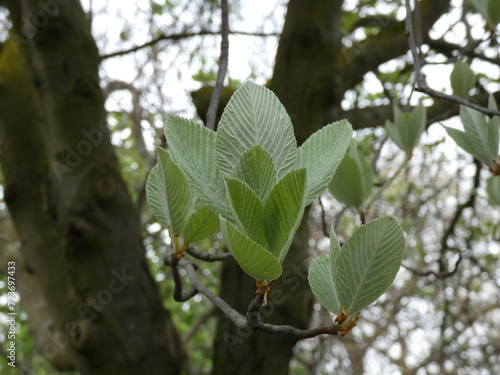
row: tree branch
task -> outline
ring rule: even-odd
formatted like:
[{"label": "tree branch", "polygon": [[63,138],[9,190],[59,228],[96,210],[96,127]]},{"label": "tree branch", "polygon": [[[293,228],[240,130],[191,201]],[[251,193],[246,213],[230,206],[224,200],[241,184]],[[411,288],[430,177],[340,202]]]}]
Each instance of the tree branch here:
[{"label": "tree branch", "polygon": [[215,119],[223,87],[228,65],[228,59],[229,41],[228,37],[229,31],[229,21],[228,0],[221,0],[221,37],[222,37],[220,50],[219,66],[214,89],[211,98],[208,110],[206,116],[206,125],[210,130],[215,130]]},{"label": "tree branch", "polygon": [[229,259],[232,259],[233,257],[232,253],[228,252],[226,252],[218,254],[213,254],[205,252],[200,251],[195,248],[191,246],[188,248],[186,252],[190,255],[200,260],[208,262],[212,262],[221,261]]},{"label": "tree branch", "polygon": [[[332,326],[320,327],[303,330],[287,325],[277,325],[259,322],[258,314],[262,306],[263,294],[257,295],[252,301],[249,306],[247,318],[240,314],[214,293],[208,288],[200,282],[196,273],[196,265],[184,259],[177,260],[176,258],[172,257],[173,251],[169,250],[165,258],[165,263],[172,266],[174,277],[175,286],[174,297],[186,297],[195,290],[207,298],[239,329],[249,331],[261,331],[273,334],[291,336],[299,340],[310,338],[325,334],[330,335],[337,335],[342,332],[342,326],[338,324]],[[182,282],[178,271],[177,266],[183,267],[186,271],[188,279],[191,285],[191,289],[187,292],[182,291]]]},{"label": "tree branch", "polygon": [[500,115],[500,110],[492,110],[455,95],[446,94],[435,90],[429,87],[422,73],[420,61],[419,59],[412,19],[412,11],[410,1],[412,0],[405,0],[406,10],[406,33],[415,69],[416,81],[416,91],[422,92],[434,97],[450,101],[469,107],[489,116]]},{"label": "tree branch", "polygon": [[[178,41],[180,40],[198,36],[216,36],[221,34],[217,31],[206,30],[202,30],[197,32],[186,32],[170,34],[163,34],[147,42],[128,49],[113,52],[105,54],[100,56],[101,61],[105,59],[116,57],[139,51],[139,50],[156,45],[158,42],[166,40],[173,41]],[[252,36],[255,37],[276,37],[280,35],[279,33],[262,33],[256,32],[234,31],[229,31],[230,35]]]}]

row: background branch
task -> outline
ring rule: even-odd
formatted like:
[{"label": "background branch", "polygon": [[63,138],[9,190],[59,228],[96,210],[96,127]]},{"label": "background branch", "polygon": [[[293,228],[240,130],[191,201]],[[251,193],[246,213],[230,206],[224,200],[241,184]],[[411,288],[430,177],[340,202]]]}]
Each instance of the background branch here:
[{"label": "background branch", "polygon": [[425,93],[433,97],[447,100],[469,107],[489,116],[500,115],[500,110],[492,110],[455,95],[446,94],[435,90],[429,87],[422,73],[415,37],[415,32],[413,27],[412,12],[410,1],[412,0],[405,0],[406,10],[406,32],[415,69],[416,83],[416,91]]},{"label": "background branch", "polygon": [[206,116],[206,125],[210,130],[215,130],[215,121],[217,110],[219,104],[225,77],[227,72],[228,60],[229,41],[228,37],[229,31],[229,23],[228,0],[221,0],[221,48],[217,75],[214,89]]}]

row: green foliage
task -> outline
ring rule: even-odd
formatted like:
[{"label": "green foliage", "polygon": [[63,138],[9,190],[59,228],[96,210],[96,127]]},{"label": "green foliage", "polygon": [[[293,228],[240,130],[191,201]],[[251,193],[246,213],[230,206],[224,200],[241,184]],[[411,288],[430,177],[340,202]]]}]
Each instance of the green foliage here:
[{"label": "green foliage", "polygon": [[281,266],[302,217],[305,207],[325,191],[350,142],[352,130],[347,120],[328,125],[312,136],[298,149],[291,121],[283,106],[272,92],[265,88],[248,82],[235,92],[222,115],[217,132],[212,131],[196,123],[177,116],[170,116],[164,128],[170,151],[158,150],[159,159],[148,180],[147,197],[152,209],[161,224],[169,228],[177,235],[186,237],[187,227],[197,205],[204,207],[203,215],[207,216],[208,223],[196,221],[198,233],[190,227],[189,234],[197,239],[211,233],[207,228],[213,229],[213,220],[209,210],[220,216],[221,229],[225,242],[242,269],[257,280],[273,280],[281,275]]},{"label": "green foliage", "polygon": [[500,23],[500,2],[496,0],[472,0],[472,3],[477,12],[481,14],[487,22],[494,26]]},{"label": "green foliage", "polygon": [[352,141],[349,149],[339,166],[334,176],[329,185],[329,189],[336,199],[346,204],[357,208],[361,208],[369,196],[373,186],[373,173],[370,165],[356,143]]},{"label": "green foliage", "polygon": [[[487,165],[494,174],[500,173],[500,167],[498,158],[499,146],[499,139],[500,119],[496,116],[488,120],[483,114],[468,107],[462,106],[460,110],[460,116],[465,131],[462,131],[444,126],[448,134],[462,149]],[[489,104],[489,109],[498,109],[493,97],[490,97]]]},{"label": "green foliage", "polygon": [[490,198],[493,203],[499,206],[500,206],[500,176],[491,176],[487,181],[487,191]]},{"label": "green foliage", "polygon": [[[218,228],[218,217],[214,214],[205,206],[195,205],[195,198],[187,181],[182,172],[172,160],[168,152],[158,147],[158,163],[152,169],[147,181],[146,188],[146,194],[148,202],[158,222],[168,229],[172,237],[182,237],[186,243],[192,243],[203,239],[214,233]],[[177,242],[172,241],[176,244],[174,246],[177,250]]]},{"label": "green foliage", "polygon": [[391,139],[399,148],[407,153],[408,157],[411,157],[413,149],[418,143],[422,134],[425,129],[427,117],[425,106],[419,105],[410,112],[403,113],[397,106],[394,106],[394,123],[389,120],[386,121],[385,125],[385,129],[388,135]]},{"label": "green foliage", "polygon": [[468,97],[471,89],[475,86],[477,79],[474,73],[466,62],[461,61],[457,61],[451,73],[450,78],[452,88],[454,94],[464,98]]},{"label": "green foliage", "polygon": [[390,217],[384,217],[373,221],[357,229],[341,248],[332,228],[330,247],[330,260],[325,256],[321,256],[312,262],[309,272],[309,282],[314,293],[322,305],[338,316],[343,310],[354,316],[374,301],[385,292],[394,279],[399,269],[405,248],[405,241],[403,232],[396,220]]}]

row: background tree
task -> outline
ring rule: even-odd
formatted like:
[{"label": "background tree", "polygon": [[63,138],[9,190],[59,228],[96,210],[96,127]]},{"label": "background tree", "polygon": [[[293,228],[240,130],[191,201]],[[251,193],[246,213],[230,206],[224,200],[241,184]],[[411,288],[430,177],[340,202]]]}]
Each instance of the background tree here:
[{"label": "background tree", "polygon": [[[110,5],[85,4],[86,14],[78,1],[3,0],[0,5],[9,12],[4,21],[11,34],[4,34],[0,57],[0,131],[3,192],[21,247],[9,230],[2,231],[2,268],[13,258],[17,260],[18,291],[34,343],[22,333],[17,360],[37,373],[52,372],[28,351],[33,346],[57,369],[93,374],[132,373],[206,373],[271,374],[364,373],[461,373],[498,372],[499,332],[494,323],[499,314],[498,239],[498,209],[492,209],[485,192],[486,169],[451,145],[437,123],[458,115],[458,103],[414,92],[416,83],[405,25],[405,8],[403,2],[370,1],[292,0],[280,3],[244,36],[245,2],[231,4],[230,45],[251,41],[265,51],[249,55],[252,79],[269,85],[290,112],[299,143],[327,123],[346,117],[354,125],[362,154],[370,158],[375,184],[372,195],[384,187],[367,212],[367,220],[387,214],[396,215],[407,233],[407,256],[398,280],[388,293],[362,315],[362,323],[345,338],[325,336],[297,343],[296,338],[239,331],[201,297],[178,305],[171,301],[172,287],[169,269],[162,266],[166,238],[144,204],[145,177],[153,163],[153,144],[160,140],[167,112],[194,117],[195,108],[188,101],[191,94],[201,116],[206,112],[211,91],[194,82],[212,85],[218,56],[219,11],[218,2],[151,2],[134,10],[134,21],[119,16],[111,28],[103,29],[105,14],[113,11]],[[468,61],[479,80],[465,95],[469,100],[486,106],[489,92],[498,97],[498,46],[495,18],[476,2],[420,0],[414,12],[415,41],[420,46],[418,60],[433,89],[448,88],[434,77],[446,80],[456,60]],[[306,214],[284,265],[290,276],[275,285],[287,298],[270,295],[273,311],[266,321],[293,325],[300,328],[331,323],[332,316],[314,303],[305,275],[311,255],[326,251],[328,229],[332,223],[343,240],[359,222],[358,214],[326,193]],[[427,108],[427,135],[408,160],[379,127],[393,117],[393,104],[414,107],[420,102]],[[256,287],[230,259],[219,265],[202,263],[204,281],[235,309],[244,313]],[[198,245],[213,253],[222,251],[223,244],[217,236]],[[229,60],[229,78],[241,62]],[[2,205],[2,227],[8,228],[8,215]],[[277,47],[274,64],[264,52]],[[132,67],[121,77],[116,67],[124,65]],[[238,85],[238,81],[228,80],[230,88]]]}]

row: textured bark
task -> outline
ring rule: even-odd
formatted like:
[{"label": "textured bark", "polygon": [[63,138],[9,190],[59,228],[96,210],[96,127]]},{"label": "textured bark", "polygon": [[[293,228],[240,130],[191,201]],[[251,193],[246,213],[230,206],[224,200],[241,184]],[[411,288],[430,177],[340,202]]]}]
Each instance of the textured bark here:
[{"label": "textured bark", "polygon": [[1,162],[5,178],[5,198],[23,245],[22,251],[27,269],[39,286],[43,299],[40,306],[47,307],[37,341],[41,352],[59,369],[77,369],[83,374],[176,374],[180,372],[180,346],[168,313],[163,309],[156,286],[148,270],[140,235],[139,215],[131,200],[121,176],[105,120],[104,102],[98,76],[98,52],[79,1],[71,0],[52,2],[52,7],[39,8],[42,2],[32,0],[5,2],[14,23],[12,42],[3,49],[1,58],[0,99]]}]

